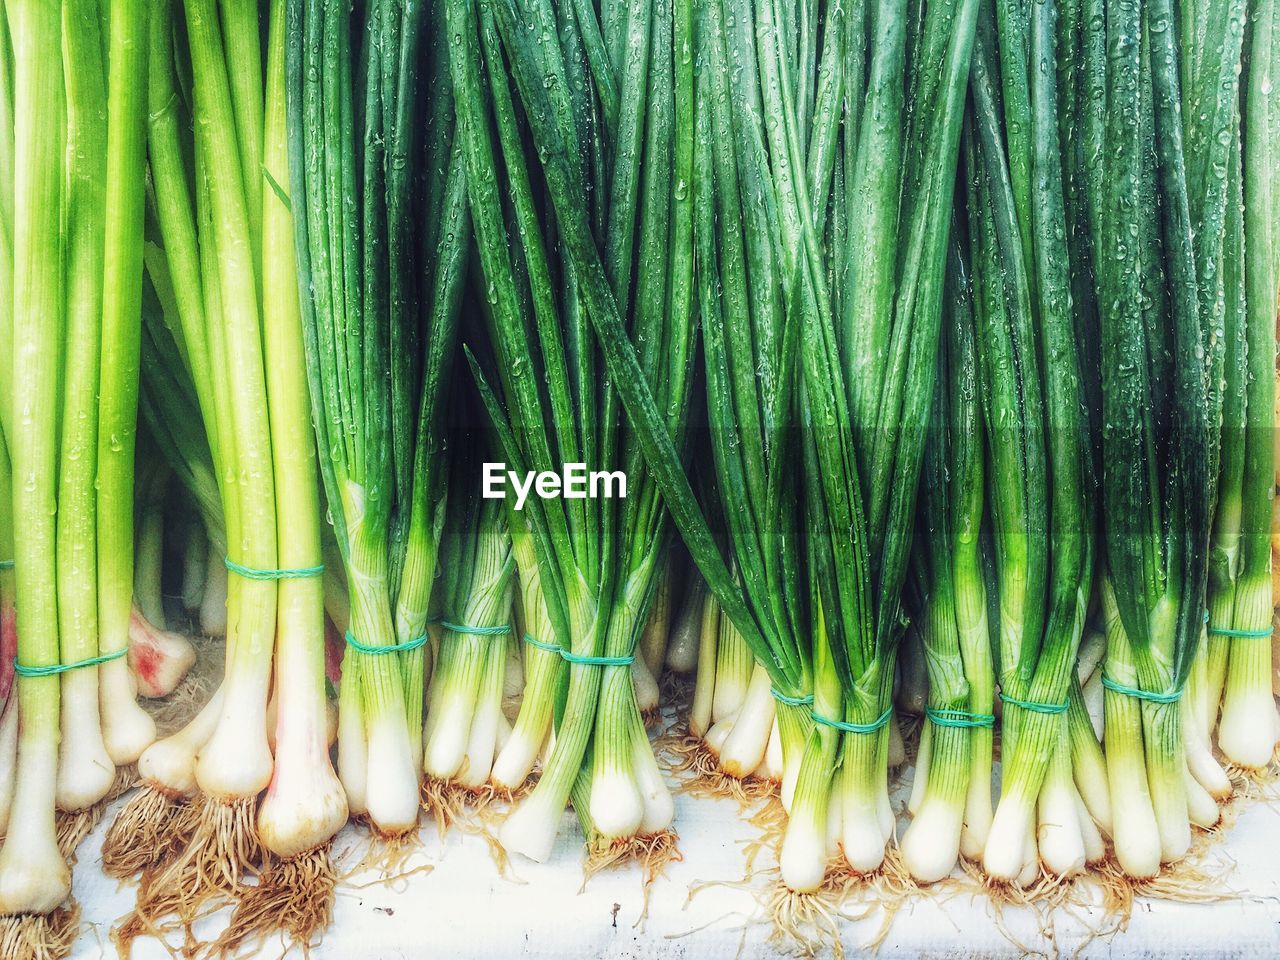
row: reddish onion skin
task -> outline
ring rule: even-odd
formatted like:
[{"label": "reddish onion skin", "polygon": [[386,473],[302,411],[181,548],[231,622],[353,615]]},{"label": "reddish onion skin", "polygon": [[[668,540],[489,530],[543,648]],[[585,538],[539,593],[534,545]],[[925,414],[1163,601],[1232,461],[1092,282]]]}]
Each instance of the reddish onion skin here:
[{"label": "reddish onion skin", "polygon": [[131,612],[129,634],[128,663],[137,680],[138,691],[143,697],[158,698],[169,695],[181,682],[195,662],[196,656],[193,645],[183,636],[160,628],[150,623],[135,606]]},{"label": "reddish onion skin", "polygon": [[158,678],[158,673],[164,657],[154,647],[140,643],[136,643],[131,648],[129,658],[130,664],[139,682],[140,687],[154,689]]},{"label": "reddish onion skin", "polygon": [[6,700],[12,688],[14,675],[13,664],[17,649],[16,642],[16,613],[13,604],[6,604],[0,611],[0,704]]}]

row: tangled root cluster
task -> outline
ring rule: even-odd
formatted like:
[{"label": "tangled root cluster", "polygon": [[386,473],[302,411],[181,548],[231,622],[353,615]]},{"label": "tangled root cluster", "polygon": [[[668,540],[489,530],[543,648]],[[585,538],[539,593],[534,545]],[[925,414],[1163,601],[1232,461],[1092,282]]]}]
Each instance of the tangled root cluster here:
[{"label": "tangled root cluster", "polygon": [[108,830],[102,848],[102,868],[107,875],[117,879],[132,877],[157,868],[175,859],[188,844],[199,821],[201,805],[170,795],[156,785],[144,784],[124,805]]},{"label": "tangled root cluster", "polygon": [[237,903],[227,928],[209,947],[210,952],[220,957],[233,956],[239,950],[246,957],[260,955],[263,942],[272,933],[283,932],[307,954],[330,922],[338,878],[326,845],[304,854],[284,860],[269,858],[253,884],[242,884]]},{"label": "tangled root cluster", "polygon": [[593,876],[602,871],[634,862],[640,865],[642,872],[642,910],[637,924],[642,923],[648,915],[650,889],[655,880],[664,874],[671,863],[683,861],[683,856],[678,847],[678,835],[672,830],[668,829],[652,834],[611,840],[602,838],[587,843],[587,854],[583,867],[583,891]]},{"label": "tangled root cluster", "polygon": [[778,795],[779,785],[774,781],[751,777],[740,779],[727,774],[721,769],[718,756],[708,748],[703,738],[686,734],[662,739],[658,744],[673,755],[674,760],[668,764],[669,772],[678,779],[677,791],[694,796],[718,799],[733,798],[744,809]]},{"label": "tangled root cluster", "polygon": [[244,878],[254,873],[264,858],[255,824],[256,798],[238,798],[229,802],[208,796],[202,802],[190,804],[199,810],[199,817],[185,849],[169,862],[143,872],[134,910],[126,916],[112,934],[121,954],[127,956],[132,941],[143,934],[163,939],[171,933],[180,932],[184,940],[184,952],[192,955],[199,947],[193,933],[193,925],[199,919],[234,901]]},{"label": "tangled root cluster", "polygon": [[0,917],[0,957],[24,958],[24,960],[62,960],[69,955],[80,928],[78,905],[71,903],[47,915],[25,914],[14,916]]}]

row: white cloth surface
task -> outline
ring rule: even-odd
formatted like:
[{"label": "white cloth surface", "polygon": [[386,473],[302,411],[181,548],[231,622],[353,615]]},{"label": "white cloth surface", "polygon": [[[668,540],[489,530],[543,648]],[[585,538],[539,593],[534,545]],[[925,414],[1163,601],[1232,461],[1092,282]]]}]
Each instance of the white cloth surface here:
[{"label": "white cloth surface", "polygon": [[[757,834],[731,801],[676,795],[676,820],[683,858],[651,887],[648,918],[640,923],[643,902],[641,870],[634,865],[595,875],[583,890],[581,836],[575,819],[567,813],[553,858],[543,865],[520,860],[502,877],[483,838],[452,830],[442,840],[431,823],[421,827],[422,846],[404,868],[427,864],[432,868],[389,883],[370,870],[350,877],[339,887],[332,925],[312,953],[315,960],[394,960],[429,957],[487,960],[511,957],[732,960],[779,956],[787,947],[770,941],[771,925],[763,920],[759,894],[771,878],[757,873],[752,888],[700,885],[708,881],[741,882],[745,872],[743,845]],[[1209,865],[1226,873],[1221,886],[1233,896],[1224,902],[1201,904],[1139,899],[1127,929],[1106,938],[1091,932],[1107,923],[1103,911],[1076,906],[1052,911],[1052,930],[1029,908],[1004,907],[998,924],[988,899],[965,892],[915,897],[903,904],[877,954],[882,960],[1043,956],[1095,958],[1280,958],[1280,809],[1261,800],[1249,800],[1225,840],[1212,849]],[[108,823],[122,802],[118,799],[80,849],[73,885],[85,926],[72,954],[78,960],[115,957],[108,930],[133,904],[134,890],[102,875],[99,848]],[[842,941],[851,958],[877,934],[884,916],[878,911],[865,921],[841,923]],[[334,844],[340,865],[357,863],[367,844],[367,833],[348,825]],[[134,960],[168,960],[170,954],[157,940],[142,938],[133,945]],[[197,933],[211,940],[226,922],[225,913],[200,924]],[[275,959],[283,947],[269,941],[258,955]],[[756,868],[770,865],[772,855],[763,853]]]}]

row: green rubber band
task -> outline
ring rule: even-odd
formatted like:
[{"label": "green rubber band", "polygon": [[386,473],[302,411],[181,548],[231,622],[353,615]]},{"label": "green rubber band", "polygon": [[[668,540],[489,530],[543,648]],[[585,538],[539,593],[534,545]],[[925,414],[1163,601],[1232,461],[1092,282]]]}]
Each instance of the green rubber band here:
[{"label": "green rubber band", "polygon": [[16,560],[10,559],[8,560],[0,560],[0,571],[5,570],[14,569]]},{"label": "green rubber band", "polygon": [[539,640],[526,632],[523,638],[524,642],[535,648],[559,654],[563,651],[558,644]]},{"label": "green rubber band", "polygon": [[438,624],[445,629],[455,633],[483,636],[499,636],[509,634],[511,630],[510,624],[494,626],[478,626],[455,623],[440,619]]},{"label": "green rubber band", "polygon": [[1160,693],[1147,691],[1120,683],[1103,674],[1101,682],[1104,688],[1119,694],[1154,703],[1163,704],[1170,704],[1178,702],[1181,698],[1182,690]]},{"label": "green rubber band", "polygon": [[1234,638],[1255,639],[1261,639],[1269,637],[1273,634],[1273,626],[1263,630],[1239,630],[1227,628],[1220,628],[1210,627],[1207,632],[1211,635],[1222,636]]},{"label": "green rubber band", "polygon": [[526,632],[524,642],[536,648],[559,654],[566,662],[584,665],[611,666],[627,666],[633,663],[635,659],[635,655],[611,657],[607,656],[595,656],[577,655],[557,644],[539,640]]},{"label": "green rubber band", "polygon": [[13,662],[14,671],[18,676],[36,678],[54,676],[74,670],[87,667],[95,666],[116,660],[126,655],[127,647],[118,651],[69,663],[62,663],[45,666],[26,666],[22,664],[15,658]]},{"label": "green rubber band", "polygon": [[871,734],[877,732],[886,725],[892,714],[892,707],[888,707],[876,720],[871,723],[862,724],[830,719],[815,712],[811,712],[812,719],[818,723],[847,733],[862,734]]},{"label": "green rubber band", "polygon": [[1051,715],[1063,714],[1068,708],[1068,700],[1058,704],[1051,704],[1022,700],[1001,693],[1000,698],[1004,703],[1019,707],[1033,712]]},{"label": "green rubber band", "polygon": [[428,638],[426,634],[401,643],[386,645],[371,645],[360,642],[348,631],[344,636],[347,644],[359,652],[371,655],[381,655],[414,650],[425,645]]},{"label": "green rubber band", "polygon": [[814,703],[814,697],[812,694],[800,697],[792,697],[784,694],[775,687],[771,686],[770,691],[774,699],[780,703],[790,706],[808,706]]},{"label": "green rubber band", "polygon": [[623,656],[593,656],[577,655],[566,649],[561,649],[560,654],[563,659],[572,664],[607,666],[629,666],[635,661],[635,654]]},{"label": "green rubber band", "polygon": [[298,579],[321,575],[325,569],[323,564],[305,568],[261,570],[245,566],[234,561],[228,557],[224,557],[224,566],[228,571],[246,579],[257,581],[273,581],[285,579]]},{"label": "green rubber band", "polygon": [[977,714],[961,710],[936,710],[926,707],[926,717],[938,726],[961,728],[993,728],[995,719],[993,714]]}]

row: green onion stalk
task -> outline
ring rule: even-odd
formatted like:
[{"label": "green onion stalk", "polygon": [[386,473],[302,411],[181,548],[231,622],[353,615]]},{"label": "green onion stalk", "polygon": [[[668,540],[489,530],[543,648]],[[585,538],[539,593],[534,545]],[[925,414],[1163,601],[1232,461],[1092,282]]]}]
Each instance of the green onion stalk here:
[{"label": "green onion stalk", "polygon": [[166,465],[147,448],[145,434],[138,444],[137,457],[138,467],[135,472],[134,509],[135,522],[134,605],[137,613],[161,627],[166,624],[161,581],[164,562],[165,517],[167,497],[171,479]]},{"label": "green onion stalk", "polygon": [[279,579],[275,638],[274,695],[268,711],[274,760],[272,775],[257,811],[257,836],[267,853],[257,884],[243,893],[220,944],[226,947],[280,927],[300,943],[307,943],[329,923],[336,879],[328,853],[329,842],[348,820],[348,801],[331,761],[325,667],[325,616],[319,480],[308,390],[300,291],[295,254],[294,222],[288,195],[280,185],[289,183],[288,135],[286,125],[286,0],[273,0],[269,5],[262,166],[251,173],[262,178],[262,250],[274,252],[262,260],[263,343],[277,516],[280,569],[296,574]]},{"label": "green onion stalk", "polygon": [[[294,252],[294,222],[287,195],[272,186],[289,182],[285,71],[286,28],[285,0],[270,3],[263,152],[262,249],[275,251],[263,260],[263,333],[279,538],[278,563],[286,570],[313,570],[322,565],[321,520],[314,434],[311,427],[300,295]],[[347,800],[329,759],[324,647],[324,584],[320,575],[281,579],[277,606],[274,707],[276,715],[273,776],[258,811],[258,834],[268,852],[296,865],[304,857],[328,859],[320,852],[348,819]],[[284,886],[295,886],[286,875]]]},{"label": "green onion stalk", "polygon": [[[62,362],[60,412],[53,422],[60,424],[55,545],[59,639],[63,664],[91,660],[99,655],[97,579],[95,468],[97,442],[99,337],[102,328],[105,198],[106,93],[98,12],[90,4],[77,16],[64,18],[63,44],[66,52],[67,223],[63,327],[67,345]],[[57,799],[59,810],[72,813],[89,808],[106,794],[116,774],[104,742],[99,714],[97,669],[68,669],[61,677],[61,730]]]},{"label": "green onion stalk", "polygon": [[499,747],[490,772],[490,782],[501,791],[512,794],[524,785],[539,758],[543,758],[552,741],[553,719],[556,702],[566,679],[565,663],[556,644],[542,639],[555,636],[547,599],[542,590],[540,567],[532,529],[523,513],[509,508],[507,522],[514,561],[523,681],[520,705],[509,735]]},{"label": "green onion stalk", "polygon": [[1182,44],[1182,106],[1188,201],[1195,243],[1199,309],[1211,352],[1208,389],[1210,400],[1221,416],[1219,438],[1211,465],[1216,494],[1209,566],[1207,644],[1201,644],[1183,698],[1185,745],[1192,772],[1220,800],[1230,794],[1230,783],[1212,755],[1212,738],[1217,724],[1227,661],[1236,585],[1240,568],[1242,487],[1245,440],[1247,353],[1245,342],[1245,294],[1240,146],[1242,49],[1247,7],[1245,0],[1207,4],[1180,13],[1182,35],[1204,40]]},{"label": "green onion stalk", "polygon": [[454,506],[441,545],[443,577],[439,653],[428,692],[424,760],[429,792],[451,784],[471,792],[481,789],[489,782],[496,755],[509,734],[509,725],[502,711],[505,674],[511,630],[513,557],[504,504],[477,496],[477,465],[469,461],[457,470],[456,486],[451,498]]},{"label": "green onion stalk", "polygon": [[177,536],[181,556],[182,572],[178,597],[189,623],[198,623],[198,614],[203,601],[208,577],[208,540],[204,525],[186,495],[179,495],[183,503],[179,515],[180,528]]},{"label": "green onion stalk", "polygon": [[[0,716],[9,717],[11,704],[16,704],[16,699],[11,696],[14,682],[13,661],[16,654],[16,613],[14,605],[15,588],[15,572],[12,564],[7,559],[0,570]],[[12,559],[14,531],[12,520],[12,476],[7,445],[4,443],[3,428],[0,426],[0,552]],[[11,722],[16,730],[16,712],[11,718],[0,722]],[[8,788],[3,792],[8,795]]]},{"label": "green onion stalk", "polygon": [[[172,297],[165,319],[194,388],[218,479],[229,564],[238,571],[229,584],[226,668],[220,689],[185,728],[151,746],[138,760],[144,787],[120,813],[111,831],[121,841],[140,830],[157,831],[166,841],[150,844],[149,856],[174,859],[139,900],[138,914],[190,913],[219,887],[234,886],[243,872],[257,865],[260,852],[252,821],[259,793],[269,785],[274,770],[266,717],[276,639],[278,583],[269,573],[278,569],[276,496],[263,344],[262,269],[254,254],[261,246],[261,206],[253,201],[263,175],[260,137],[250,158],[238,131],[262,127],[262,82],[257,19],[204,0],[187,2],[179,31],[176,4],[155,3],[147,47],[147,142],[154,219],[163,253],[148,255],[146,266],[162,305]],[[195,818],[172,818],[172,803],[198,799]],[[180,839],[167,835],[179,825],[194,831]],[[232,50],[238,57],[234,71],[229,67]]]},{"label": "green onion stalk", "polygon": [[349,592],[350,616],[339,694],[339,772],[352,814],[365,817],[381,835],[398,836],[416,828],[421,773],[427,615],[444,515],[447,457],[442,429],[470,236],[460,158],[449,146],[453,136],[452,107],[438,25],[421,5],[381,4],[352,13],[330,3],[290,1],[286,56],[290,175],[311,404],[324,489]]},{"label": "green onion stalk", "polygon": [[697,61],[692,188],[705,368],[710,462],[703,466],[708,505],[718,521],[739,601],[752,622],[746,627],[711,603],[704,612],[701,660],[715,664],[714,672],[700,667],[691,730],[702,738],[720,773],[741,780],[756,776],[770,781],[780,776],[782,803],[789,808],[804,742],[811,725],[812,670],[803,579],[796,371],[799,326],[789,311],[776,191],[764,150],[767,136],[750,4],[694,3],[691,18]]},{"label": "green onion stalk", "polygon": [[1198,255],[1199,244],[1223,251],[1226,216],[1197,219],[1197,235],[1190,193],[1193,137],[1180,110],[1190,38],[1179,40],[1170,6],[1160,0],[1106,13],[1105,118],[1095,172],[1098,216],[1092,222],[1102,334],[1103,448],[1102,503],[1107,576],[1103,598],[1108,619],[1106,742],[1116,858],[1129,877],[1147,878],[1187,854],[1193,824],[1209,827],[1218,821],[1217,804],[1188,768],[1183,736],[1183,691],[1203,638],[1221,399],[1221,337],[1206,335],[1204,325],[1218,322],[1203,310],[1200,282],[1212,283],[1203,266],[1218,254]]},{"label": "green onion stalk", "polygon": [[[57,598],[56,533],[58,378],[64,295],[61,214],[64,198],[65,110],[60,7],[33,1],[6,4],[13,52],[14,110],[13,305],[11,345],[5,380],[11,392],[4,408],[12,413],[20,400],[22,417],[11,417],[6,433],[14,475],[12,513],[32,519],[14,530],[16,587],[26,601],[17,607],[18,661],[28,668],[54,668],[60,663]],[[0,938],[6,943],[43,938],[50,921],[44,916],[57,909],[70,894],[70,873],[57,845],[55,825],[60,717],[60,677],[52,672],[44,676],[21,675],[15,681],[20,724],[17,763],[8,829],[0,854]]]},{"label": "green onion stalk", "polygon": [[[742,649],[746,645],[730,621],[723,614],[714,596],[706,594],[700,608],[697,626],[697,677],[688,720],[689,731],[694,736],[704,739],[717,721],[732,714],[744,698],[753,659],[743,663]],[[720,649],[723,641],[727,649]],[[751,648],[745,648],[749,656]]]},{"label": "green onion stalk", "polygon": [[12,562],[14,528],[12,522],[12,476],[8,451],[3,439],[3,428],[0,428],[0,552],[8,556],[0,573],[0,713],[9,705],[14,680],[13,661],[16,652],[15,572]]},{"label": "green onion stalk", "polygon": [[[17,651],[15,596],[13,501],[10,453],[3,437],[10,424],[11,393],[0,390],[0,702],[0,785],[0,838],[5,834],[14,789],[14,775],[17,757],[18,699],[14,692],[13,662]],[[0,92],[0,369],[8,370],[11,363],[13,330],[12,318],[13,296],[14,185],[13,90],[11,81]],[[0,70],[12,81],[14,66],[14,54],[7,27],[0,31]]]},{"label": "green onion stalk", "polygon": [[1088,508],[1091,481],[1087,420],[1071,297],[1064,192],[1066,188],[1058,126],[1059,95],[1056,72],[1027,65],[1056,63],[1058,9],[1052,3],[1026,8],[988,7],[979,27],[973,67],[967,191],[987,447],[991,454],[993,539],[998,610],[998,678],[1003,705],[1001,793],[982,860],[986,875],[995,882],[1026,884],[1037,876],[1041,863],[1051,876],[1070,876],[1101,846],[1074,779],[1069,706],[1092,572],[1094,522]]},{"label": "green onion stalk", "polygon": [[[15,118],[11,173],[13,206],[4,212],[13,292],[12,325],[6,317],[5,345],[13,393],[0,407],[0,420],[9,422],[11,515],[38,518],[12,533],[17,590],[31,598],[16,615],[19,634],[29,639],[16,645],[17,698],[18,749],[6,840],[0,851],[0,914],[7,915],[0,937],[19,951],[44,949],[62,938],[52,914],[69,894],[69,873],[55,834],[54,807],[77,814],[101,801],[115,780],[115,764],[132,762],[154,734],[153,724],[136,702],[132,679],[123,660],[132,587],[132,426],[125,421],[137,411],[128,373],[141,280],[142,97],[136,93],[145,61],[132,48],[148,17],[145,3],[115,5],[105,22],[111,72],[103,70],[103,16],[92,4],[62,20],[59,9],[27,4],[9,6]],[[123,560],[112,548],[120,542],[104,532],[103,509],[122,515],[129,542]],[[121,584],[126,592],[124,622],[117,617]],[[105,445],[98,434],[102,423],[110,432]]]},{"label": "green onion stalk", "polygon": [[206,636],[226,638],[227,632],[229,577],[225,564],[226,551],[210,540],[206,564],[205,584],[198,611],[198,621],[201,633]]},{"label": "green onion stalk", "polygon": [[[1271,692],[1272,579],[1269,529],[1275,458],[1274,360],[1276,345],[1275,311],[1280,273],[1280,235],[1276,228],[1276,186],[1280,179],[1280,143],[1271,89],[1280,70],[1280,9],[1274,1],[1253,4],[1247,33],[1248,57],[1241,98],[1242,149],[1244,309],[1242,313],[1244,373],[1236,387],[1243,395],[1244,421],[1230,439],[1242,463],[1234,508],[1238,518],[1238,553],[1235,562],[1229,626],[1211,621],[1210,631],[1218,641],[1227,640],[1218,745],[1227,760],[1250,771],[1266,767],[1272,759],[1278,734],[1275,705]],[[1217,604],[1210,594],[1211,619]]]},{"label": "green onion stalk", "polygon": [[[147,198],[155,233],[142,246],[145,275],[139,355],[139,419],[163,457],[200,509],[221,566],[226,555],[227,519],[236,515],[231,491],[223,502],[222,475],[218,469],[217,416],[213,396],[214,370],[220,368],[209,352],[215,326],[207,326],[195,200],[189,189],[186,157],[194,148],[180,139],[190,107],[178,94],[174,65],[172,5],[157,4],[149,23],[147,85],[147,141],[151,188]],[[103,867],[108,874],[124,878],[152,865],[188,844],[191,823],[174,815],[176,805],[184,804],[196,794],[195,757],[210,735],[223,702],[220,687],[192,723],[150,745],[137,760],[142,786],[129,799],[109,828],[103,846]],[[207,189],[198,194],[202,204],[207,200]],[[182,823],[181,837],[171,836]]]},{"label": "green onion stalk", "polygon": [[633,677],[637,690],[637,701],[648,727],[658,720],[659,698],[659,685],[666,660],[674,614],[673,602],[675,572],[671,548],[660,560],[654,596],[641,635],[638,648],[640,652],[633,664]]},{"label": "green onion stalk", "polygon": [[[825,87],[807,82],[812,67],[790,63],[780,9],[760,9],[765,110],[781,119],[771,130],[770,156],[778,195],[789,300],[799,326],[805,507],[813,601],[814,725],[807,736],[781,853],[782,881],[800,893],[818,889],[838,843],[848,870],[870,874],[881,867],[894,826],[888,799],[888,734],[901,608],[914,506],[939,350],[947,238],[963,101],[978,3],[930,8],[918,22],[884,5],[875,19],[886,26],[867,41],[859,18],[828,17],[822,56],[842,65],[846,84],[866,97],[823,97]],[[807,179],[786,174],[800,168],[811,172]],[[904,112],[904,93],[918,109]],[[831,783],[837,756],[841,775]]]},{"label": "green onion stalk", "polygon": [[679,604],[674,603],[676,593],[674,582],[670,625],[664,664],[665,669],[676,675],[685,675],[698,670],[703,633],[704,612],[708,602],[705,582],[694,568],[689,567],[686,558],[676,573],[676,563],[673,559],[673,578],[683,579],[684,587],[679,596]]},{"label": "green onion stalk", "polygon": [[226,533],[219,480],[201,411],[200,400],[182,349],[181,321],[164,250],[150,242],[143,250],[147,273],[144,292],[141,383],[138,409],[147,433],[179,483],[192,513],[184,555],[184,603],[205,636],[224,636],[226,631]]},{"label": "green onion stalk", "polygon": [[[660,390],[662,411],[653,418],[679,470],[692,364],[692,260],[687,179],[672,171],[691,129],[676,77],[684,68],[674,36],[679,22],[665,2],[638,3],[621,24],[602,25],[593,11],[540,3],[522,8],[457,0],[446,5],[448,35],[457,39],[450,59],[498,385],[472,356],[483,399],[509,470],[560,471],[567,463],[625,475],[626,497],[527,501],[522,510],[533,544],[552,633],[527,642],[563,659],[563,709],[552,706],[556,683],[543,692],[528,685],[513,735],[498,763],[506,785],[526,776],[539,750],[545,716],[555,718],[555,740],[536,786],[504,822],[499,837],[506,848],[540,860],[549,855],[571,792],[594,855],[614,859],[640,850],[632,842],[652,836],[668,851],[673,801],[661,779],[637,703],[632,668],[668,536],[666,512],[642,455],[643,440],[622,418],[621,393],[634,387]],[[625,386],[608,374],[607,350],[633,343],[640,354]],[[590,324],[607,308],[617,325],[614,338],[593,341]],[[488,178],[502,170],[511,201],[507,209]],[[539,200],[555,208],[555,219],[541,215]],[[551,42],[533,44],[530,26]],[[514,101],[518,93],[526,129]]]},{"label": "green onion stalk", "polygon": [[[14,52],[6,23],[6,30],[0,30],[0,69],[9,81],[0,92],[0,363],[11,363],[13,343],[12,315],[14,288],[14,191],[15,170],[13,103]],[[0,534],[4,539],[3,573],[8,575],[3,579],[11,585],[13,577],[12,554],[12,504],[10,488],[6,486],[0,493],[0,516],[4,521]],[[0,434],[10,428],[12,396],[6,391],[0,391]],[[5,451],[4,477],[11,479],[7,446],[1,445]],[[8,660],[13,657],[10,649]]]},{"label": "green onion stalk", "polygon": [[99,667],[99,706],[103,738],[109,755],[117,765],[133,764],[155,737],[154,723],[136,702],[136,685],[127,663],[119,654],[127,649],[132,608],[134,527],[132,505],[137,414],[145,156],[147,51],[143,42],[151,17],[150,3],[139,0],[111,7],[107,27],[107,120],[105,219],[107,228],[103,267],[95,457],[98,655],[110,658]]},{"label": "green onion stalk", "polygon": [[[1066,2],[1058,9],[1056,42],[1059,141],[1061,148],[1066,235],[1070,258],[1070,289],[1075,322],[1077,351],[1088,434],[1092,439],[1087,445],[1090,489],[1094,491],[1102,470],[1100,437],[1102,426],[1099,311],[1096,301],[1090,223],[1092,188],[1090,139],[1082,131],[1099,129],[1101,101],[1092,96],[1096,75],[1090,68],[1104,53],[1101,35],[1090,18],[1095,11],[1082,2]],[[1095,563],[1085,631],[1079,644],[1075,678],[1070,689],[1067,722],[1074,784],[1085,809],[1078,815],[1088,864],[1097,863],[1108,855],[1106,840],[1112,832],[1112,815],[1102,743],[1105,688],[1102,683],[1106,639],[1100,611],[1099,564]]]},{"label": "green onion stalk", "polygon": [[934,882],[950,874],[962,850],[968,858],[981,855],[992,820],[991,786],[995,688],[980,537],[984,504],[984,449],[969,269],[960,224],[953,222],[944,305],[943,347],[929,439],[926,446],[915,554],[920,591],[924,598],[921,623],[928,680],[928,703],[909,807],[913,818],[902,840],[902,856],[909,871],[919,882]]},{"label": "green onion stalk", "polygon": [[894,700],[895,711],[898,715],[924,717],[927,706],[929,687],[925,633],[925,626],[912,619],[905,630],[898,652],[898,674]]},{"label": "green onion stalk", "polygon": [[[1243,197],[1239,128],[1230,133],[1234,146],[1227,169],[1230,188],[1222,264],[1224,283],[1222,414],[1220,457],[1218,461],[1217,490],[1209,563],[1206,641],[1188,679],[1185,713],[1194,715],[1194,730],[1186,730],[1189,759],[1211,749],[1219,718],[1232,641],[1234,611],[1242,551],[1242,501],[1246,438],[1248,363]],[[1231,794],[1229,780],[1225,785],[1223,796]],[[1196,755],[1190,752],[1193,744],[1199,748]]]},{"label": "green onion stalk", "polygon": [[[231,51],[245,46],[243,33],[258,26],[231,15],[221,19],[213,5],[201,0],[186,5],[186,45],[177,55],[190,58],[197,181],[196,223],[177,222],[190,211],[183,184],[168,182],[161,220],[173,288],[190,297],[202,291],[205,303],[179,303],[179,328],[197,389],[205,381],[216,425],[207,431],[217,438],[215,462],[221,474],[229,560],[246,570],[278,569],[276,499],[263,347],[262,275],[254,252],[260,248],[261,209],[253,200],[261,185],[261,144],[253,156],[243,156],[242,128],[261,127],[262,70],[256,54],[230,70]],[[265,724],[276,624],[278,587],[274,580],[237,575],[232,581],[228,601],[227,666],[216,723],[195,759],[195,783],[208,798],[228,804],[252,799],[271,780],[272,764]],[[152,82],[152,103],[172,112],[176,78],[170,68]],[[157,163],[156,153],[175,150],[176,144],[158,142],[171,132],[156,130],[157,112],[152,109],[152,171],[177,159],[168,153]],[[152,31],[152,63],[164,62],[162,30]],[[195,233],[198,253],[195,262],[184,245]],[[253,84],[254,96],[243,97],[246,84]],[[181,177],[181,171],[169,168],[163,176]]]}]

